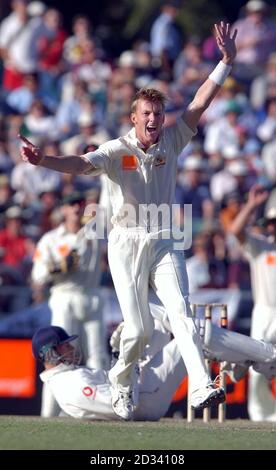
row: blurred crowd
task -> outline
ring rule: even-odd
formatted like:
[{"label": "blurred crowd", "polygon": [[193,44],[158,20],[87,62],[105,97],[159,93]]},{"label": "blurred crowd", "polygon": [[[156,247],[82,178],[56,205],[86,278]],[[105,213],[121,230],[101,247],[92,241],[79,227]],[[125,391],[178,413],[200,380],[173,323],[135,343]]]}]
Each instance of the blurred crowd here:
[{"label": "blurred crowd", "polygon": [[[79,15],[72,19],[71,32],[64,30],[61,12],[38,1],[11,0],[11,13],[0,21],[1,78],[0,87],[0,316],[43,301],[42,294],[31,287],[30,274],[36,244],[45,232],[57,226],[61,222],[60,199],[76,190],[84,193],[87,203],[100,201],[103,180],[86,176],[73,177],[23,163],[19,157],[20,141],[16,136],[20,132],[42,148],[46,155],[74,154],[80,155],[90,148],[97,148],[101,143],[124,134],[132,127],[129,117],[131,103],[137,89],[143,86],[156,87],[167,95],[165,126],[170,126],[183,111],[219,60],[219,56],[212,34],[209,38],[190,37],[184,43],[175,22],[178,12],[178,5],[169,1],[156,15],[148,39],[134,42],[131,49],[122,52],[119,57],[110,57],[97,36],[89,16]],[[230,288],[251,290],[248,265],[238,244],[228,233],[227,229],[245,201],[250,187],[257,182],[270,189],[269,205],[276,205],[276,99],[276,23],[270,19],[268,7],[262,0],[250,0],[245,6],[233,28],[238,28],[236,65],[217,96],[204,114],[196,136],[179,157],[176,202],[179,206],[174,216],[181,226],[184,222],[184,204],[193,204],[193,246],[187,254],[187,265],[192,293],[201,288],[225,289]],[[111,287],[112,283],[108,268],[106,252],[103,248],[101,265],[102,275],[101,285]],[[267,208],[262,207],[259,215],[260,219]],[[262,225],[258,222],[255,229],[262,231]]]}]

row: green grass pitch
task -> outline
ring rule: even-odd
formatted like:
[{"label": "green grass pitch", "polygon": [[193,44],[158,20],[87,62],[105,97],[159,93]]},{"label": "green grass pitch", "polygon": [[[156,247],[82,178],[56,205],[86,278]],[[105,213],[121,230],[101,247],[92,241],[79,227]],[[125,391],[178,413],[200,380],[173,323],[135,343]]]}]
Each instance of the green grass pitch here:
[{"label": "green grass pitch", "polygon": [[221,425],[214,421],[209,424],[205,424],[199,420],[191,424],[187,424],[186,420],[165,418],[159,422],[116,422],[84,421],[68,418],[53,418],[43,419],[39,417],[15,416],[0,416],[0,450],[115,450],[198,450],[211,449],[218,450],[222,449],[267,450],[276,449],[276,423],[255,423],[239,420],[230,420]]}]

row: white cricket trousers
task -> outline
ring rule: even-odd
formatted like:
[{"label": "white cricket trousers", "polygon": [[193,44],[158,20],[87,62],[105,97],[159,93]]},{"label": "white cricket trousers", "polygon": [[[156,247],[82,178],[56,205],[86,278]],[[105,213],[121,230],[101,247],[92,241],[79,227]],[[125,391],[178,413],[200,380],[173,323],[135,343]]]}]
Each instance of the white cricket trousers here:
[{"label": "white cricket trousers", "polygon": [[165,234],[161,232],[148,233],[145,229],[139,228],[135,229],[116,227],[111,232],[109,236],[108,251],[109,264],[115,288],[124,320],[124,326],[121,338],[119,359],[109,373],[109,378],[113,386],[120,389],[131,390],[134,385],[134,367],[138,359],[142,354],[146,344],[150,342],[153,333],[154,323],[149,308],[148,297],[149,283],[151,285],[164,306],[170,322],[172,331],[188,372],[191,389],[193,391],[205,386],[211,381],[205,367],[201,342],[192,317],[188,296],[188,280],[183,252],[175,250],[173,240],[169,239],[167,230],[167,239],[161,239]]},{"label": "white cricket trousers", "polygon": [[204,348],[207,352],[210,351],[213,356],[215,356],[218,361],[225,361],[235,363],[242,363],[248,361],[253,361],[257,363],[268,363],[275,360],[275,349],[272,344],[257,340],[239,333],[225,329],[219,327],[207,320],[205,321]]},{"label": "white cricket trousers", "polygon": [[[276,400],[273,396],[269,386],[270,385],[267,379],[259,373],[250,369],[249,376],[248,405],[248,411],[250,419],[254,421],[269,421],[276,422]],[[274,342],[276,342],[276,309],[262,304],[255,304],[252,314],[251,336],[256,339]]]},{"label": "white cricket trousers", "polygon": [[148,420],[154,421],[164,417],[172,401],[174,393],[181,382],[187,374],[179,349],[174,339],[164,346],[145,366],[141,368],[139,390],[139,403],[137,408],[134,413],[134,420]]},{"label": "white cricket trousers", "polygon": [[[76,289],[64,289],[63,291],[56,289],[51,295],[49,302],[51,313],[51,325],[58,326],[66,330],[69,335],[74,334],[80,335],[78,340],[81,347],[86,365],[96,369],[107,368],[109,364],[106,334],[102,310],[102,304],[99,293],[93,290],[87,291],[86,293],[80,292]],[[43,384],[42,394],[41,416],[45,417],[58,416],[60,409],[47,384]]]}]

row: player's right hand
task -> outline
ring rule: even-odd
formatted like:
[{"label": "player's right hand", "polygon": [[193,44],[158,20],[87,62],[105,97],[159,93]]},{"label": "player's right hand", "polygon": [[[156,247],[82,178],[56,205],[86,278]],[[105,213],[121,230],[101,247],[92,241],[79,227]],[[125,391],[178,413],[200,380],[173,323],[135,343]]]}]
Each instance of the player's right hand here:
[{"label": "player's right hand", "polygon": [[37,147],[25,137],[19,133],[18,137],[24,144],[21,149],[20,152],[23,161],[29,162],[30,163],[34,165],[38,165],[42,162],[43,158],[43,156],[39,147]]}]

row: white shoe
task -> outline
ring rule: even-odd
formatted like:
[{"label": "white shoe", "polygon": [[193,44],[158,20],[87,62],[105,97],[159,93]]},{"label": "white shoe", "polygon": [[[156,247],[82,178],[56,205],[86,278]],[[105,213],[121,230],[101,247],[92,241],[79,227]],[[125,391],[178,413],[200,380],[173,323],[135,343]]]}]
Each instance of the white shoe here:
[{"label": "white shoe", "polygon": [[134,410],[133,395],[132,391],[127,391],[115,389],[111,387],[112,393],[111,392],[112,398],[112,407],[115,414],[121,418],[128,421],[133,419]]},{"label": "white shoe", "polygon": [[191,394],[191,407],[195,410],[200,410],[204,408],[219,404],[224,402],[226,398],[224,389],[221,387],[219,387],[213,382],[204,387],[197,390]]}]

